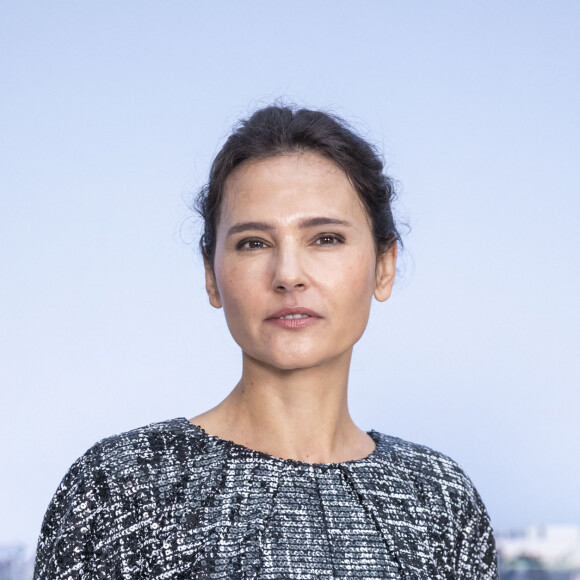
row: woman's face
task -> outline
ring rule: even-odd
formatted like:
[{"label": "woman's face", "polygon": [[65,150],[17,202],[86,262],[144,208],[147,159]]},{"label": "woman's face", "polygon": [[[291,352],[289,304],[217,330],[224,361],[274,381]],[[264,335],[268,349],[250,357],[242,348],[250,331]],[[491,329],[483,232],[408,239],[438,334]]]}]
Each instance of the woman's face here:
[{"label": "woman's face", "polygon": [[342,170],[331,161],[315,153],[305,152],[246,162],[234,170],[226,182],[224,199],[217,229],[214,270],[206,266],[206,282],[211,305],[224,308],[227,323],[233,337],[248,357],[267,365],[288,370],[322,365],[339,357],[350,356],[353,345],[359,340],[366,326],[373,294],[381,301],[389,297],[395,273],[396,246],[377,261],[374,242],[366,212],[355,190]]}]

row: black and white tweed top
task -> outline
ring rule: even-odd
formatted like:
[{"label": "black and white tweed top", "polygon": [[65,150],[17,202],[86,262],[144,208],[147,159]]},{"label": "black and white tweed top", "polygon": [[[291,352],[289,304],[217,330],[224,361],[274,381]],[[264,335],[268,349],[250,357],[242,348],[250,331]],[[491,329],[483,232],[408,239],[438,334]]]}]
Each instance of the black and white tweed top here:
[{"label": "black and white tweed top", "polygon": [[488,514],[470,479],[452,459],[429,448],[370,430],[377,447],[367,458],[339,463],[313,464],[275,457],[211,435],[182,417],[145,426],[101,440],[74,462],[58,487],[44,517],[36,553],[35,580],[105,579],[109,580],[246,579],[278,580],[303,579],[497,579],[495,544]]}]

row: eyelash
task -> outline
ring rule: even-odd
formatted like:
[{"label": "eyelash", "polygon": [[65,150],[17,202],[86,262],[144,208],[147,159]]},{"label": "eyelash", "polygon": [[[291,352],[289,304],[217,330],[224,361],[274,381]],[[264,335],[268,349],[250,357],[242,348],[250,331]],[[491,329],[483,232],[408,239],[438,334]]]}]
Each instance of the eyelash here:
[{"label": "eyelash", "polygon": [[[329,233],[318,235],[314,241],[315,245],[322,246],[335,246],[340,244],[344,244],[345,241],[343,237],[337,234]],[[244,239],[236,244],[236,249],[242,251],[252,251],[261,249],[266,246],[266,242],[260,239],[252,238]],[[333,243],[316,243],[325,239],[332,239]],[[248,245],[253,243],[262,244],[260,247],[248,247]]]},{"label": "eyelash", "polygon": [[316,245],[327,246],[332,246],[340,244],[343,244],[345,241],[343,237],[337,234],[327,233],[329,234],[324,234],[320,235],[317,237],[316,242],[317,242],[324,239],[332,239],[334,243],[326,244],[318,244]]},{"label": "eyelash", "polygon": [[248,244],[255,243],[265,244],[266,243],[262,240],[258,239],[243,239],[245,240],[241,240],[237,245],[236,243],[236,249],[239,250],[246,251],[250,251],[258,249],[263,249],[260,247],[261,248],[256,248],[244,247]]}]

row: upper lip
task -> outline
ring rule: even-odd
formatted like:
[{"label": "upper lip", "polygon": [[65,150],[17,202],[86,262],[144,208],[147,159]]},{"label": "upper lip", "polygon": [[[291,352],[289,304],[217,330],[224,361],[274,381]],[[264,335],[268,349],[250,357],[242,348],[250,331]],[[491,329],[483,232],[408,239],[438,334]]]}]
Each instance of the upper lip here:
[{"label": "upper lip", "polygon": [[291,307],[287,308],[284,308],[277,311],[268,316],[267,319],[272,319],[279,318],[285,316],[297,314],[304,314],[313,317],[322,318],[322,316],[316,312],[307,308],[301,307]]}]

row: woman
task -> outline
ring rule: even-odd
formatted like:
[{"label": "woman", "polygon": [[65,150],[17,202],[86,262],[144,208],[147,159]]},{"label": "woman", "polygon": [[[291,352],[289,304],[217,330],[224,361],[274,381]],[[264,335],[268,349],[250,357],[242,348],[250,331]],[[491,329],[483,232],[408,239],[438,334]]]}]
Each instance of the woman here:
[{"label": "woman", "polygon": [[210,410],[189,420],[183,417],[152,424],[99,441],[77,460],[63,479],[46,513],[38,543],[35,579],[144,578],[150,579],[437,578],[491,579],[498,577],[494,541],[488,513],[471,481],[454,461],[437,451],[374,431],[364,432],[353,423],[347,407],[347,383],[352,349],[366,327],[372,298],[388,300],[394,280],[398,237],[391,209],[392,186],[374,149],[340,120],[321,112],[273,106],[260,110],[239,125],[213,161],[208,185],[201,191],[197,206],[206,224],[201,243],[205,266],[206,286],[211,305],[224,310],[229,329],[244,354],[241,379],[225,400]]}]

